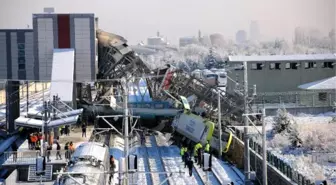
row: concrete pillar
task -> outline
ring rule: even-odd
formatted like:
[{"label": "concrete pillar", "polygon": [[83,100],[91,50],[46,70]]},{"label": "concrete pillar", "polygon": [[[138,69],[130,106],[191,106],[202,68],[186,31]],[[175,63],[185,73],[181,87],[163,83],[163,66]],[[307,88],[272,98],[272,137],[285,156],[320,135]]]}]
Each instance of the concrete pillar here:
[{"label": "concrete pillar", "polygon": [[8,81],[6,84],[6,121],[7,123],[6,128],[9,133],[15,131],[15,126],[14,122],[20,115],[20,82],[16,81]]}]

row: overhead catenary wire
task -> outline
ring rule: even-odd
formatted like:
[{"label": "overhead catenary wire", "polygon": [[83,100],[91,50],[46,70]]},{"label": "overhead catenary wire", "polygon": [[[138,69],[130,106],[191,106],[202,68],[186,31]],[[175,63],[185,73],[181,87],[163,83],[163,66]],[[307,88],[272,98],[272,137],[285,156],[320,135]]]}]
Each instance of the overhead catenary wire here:
[{"label": "overhead catenary wire", "polygon": [[[9,81],[11,82],[12,81],[17,82],[15,81],[24,82],[46,82],[44,83],[50,82],[54,82],[71,83],[85,83],[100,82],[104,82],[121,81],[125,79],[123,78],[114,78],[112,79],[105,79],[87,80],[60,80],[62,79],[56,80],[51,79],[49,80],[44,80],[24,79],[26,80],[18,79],[2,79],[2,82],[0,79],[0,83],[1,82],[5,83]],[[134,76],[129,79],[137,80],[146,79],[161,78],[166,76],[164,75],[151,75],[149,76]]]}]

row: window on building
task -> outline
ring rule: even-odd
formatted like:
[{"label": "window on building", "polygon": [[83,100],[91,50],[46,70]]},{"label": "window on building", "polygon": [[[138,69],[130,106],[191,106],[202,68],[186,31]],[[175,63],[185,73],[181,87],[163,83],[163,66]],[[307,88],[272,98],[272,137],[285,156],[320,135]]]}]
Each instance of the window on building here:
[{"label": "window on building", "polygon": [[18,49],[20,50],[24,50],[25,48],[25,44],[23,43],[18,43]]},{"label": "window on building", "polygon": [[324,62],[323,64],[323,68],[331,68],[332,69],[334,67],[333,62]]},{"label": "window on building", "polygon": [[18,66],[19,70],[25,70],[25,64],[19,64]]},{"label": "window on building", "polygon": [[25,50],[18,50],[18,57],[25,57]]},{"label": "window on building", "polygon": [[297,70],[298,68],[298,63],[294,62],[295,63],[286,63],[286,69],[292,69]]},{"label": "window on building", "polygon": [[280,63],[270,63],[270,70],[280,70]]},{"label": "window on building", "polygon": [[290,69],[290,63],[286,63],[286,64],[285,68],[288,69]]},{"label": "window on building", "polygon": [[314,68],[316,68],[317,65],[316,62],[305,62],[305,69]]},{"label": "window on building", "polygon": [[25,58],[19,57],[18,59],[18,63],[21,64],[25,64]]},{"label": "window on building", "polygon": [[319,101],[327,101],[327,93],[326,92],[322,92],[318,94]]},{"label": "window on building", "polygon": [[251,68],[253,70],[262,70],[263,64],[261,63],[252,63]]}]

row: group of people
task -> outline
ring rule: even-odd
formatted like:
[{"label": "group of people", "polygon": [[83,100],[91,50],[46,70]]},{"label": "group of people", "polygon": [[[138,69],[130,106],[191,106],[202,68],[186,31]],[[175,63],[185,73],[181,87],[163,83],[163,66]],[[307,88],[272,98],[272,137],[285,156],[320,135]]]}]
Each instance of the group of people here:
[{"label": "group of people", "polygon": [[184,144],[182,147],[180,152],[182,159],[182,160],[185,164],[185,167],[188,167],[189,171],[189,175],[192,176],[192,170],[193,164],[192,155],[194,156],[194,161],[201,167],[203,166],[202,161],[202,156],[203,152],[209,153],[210,151],[210,145],[208,140],[205,146],[203,151],[203,145],[199,142],[195,145],[193,149],[193,153],[191,153],[190,147],[189,150]]},{"label": "group of people", "polygon": [[27,139],[28,139],[28,148],[31,150],[39,150],[41,146],[41,140],[43,136],[42,137],[42,133],[35,132],[35,133],[30,134]]},{"label": "group of people", "polygon": [[61,136],[64,135],[69,136],[70,134],[70,126],[68,125],[63,126],[65,125],[63,125],[59,127],[59,131]]}]

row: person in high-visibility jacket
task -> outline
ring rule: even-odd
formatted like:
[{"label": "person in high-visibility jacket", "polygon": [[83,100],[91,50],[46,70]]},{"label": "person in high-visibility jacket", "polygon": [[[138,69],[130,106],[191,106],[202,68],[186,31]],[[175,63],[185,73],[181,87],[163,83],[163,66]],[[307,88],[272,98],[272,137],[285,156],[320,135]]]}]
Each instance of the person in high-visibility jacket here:
[{"label": "person in high-visibility jacket", "polygon": [[209,153],[210,151],[210,145],[208,140],[205,146],[204,151],[205,152]]},{"label": "person in high-visibility jacket", "polygon": [[194,152],[195,162],[197,161],[198,157],[197,158],[198,154],[198,150],[203,147],[202,146],[202,145],[199,141],[195,146],[194,148]]},{"label": "person in high-visibility jacket", "polygon": [[187,147],[183,146],[182,145],[180,152],[181,158],[182,156],[182,160],[184,163],[185,159],[184,161],[185,157],[184,156],[187,151]]}]

